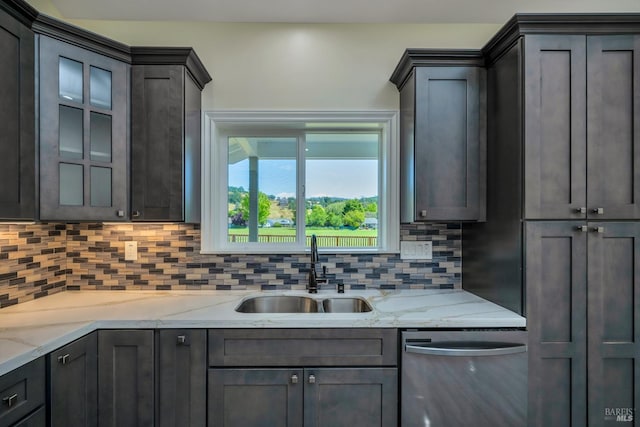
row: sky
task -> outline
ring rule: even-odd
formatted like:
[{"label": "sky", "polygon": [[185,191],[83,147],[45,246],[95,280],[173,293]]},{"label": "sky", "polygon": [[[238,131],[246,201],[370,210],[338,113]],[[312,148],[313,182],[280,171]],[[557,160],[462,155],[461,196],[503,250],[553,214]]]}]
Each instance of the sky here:
[{"label": "sky", "polygon": [[[345,198],[355,198],[376,196],[378,192],[378,160],[308,160],[306,162],[306,194],[307,198],[322,196],[329,196]],[[295,196],[295,160],[259,160],[259,190],[269,195],[274,195],[278,197],[290,197]],[[248,159],[229,166],[229,186],[249,188],[249,164]]]}]

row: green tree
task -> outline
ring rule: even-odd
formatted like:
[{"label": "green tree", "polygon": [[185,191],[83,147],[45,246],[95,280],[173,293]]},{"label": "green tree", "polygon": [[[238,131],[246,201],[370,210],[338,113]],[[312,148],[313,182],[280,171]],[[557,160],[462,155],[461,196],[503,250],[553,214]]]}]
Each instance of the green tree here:
[{"label": "green tree", "polygon": [[246,193],[246,191],[242,186],[238,187],[230,186],[228,188],[228,203],[236,205],[239,204]]},{"label": "green tree", "polygon": [[327,219],[326,224],[331,227],[338,228],[343,226],[343,218],[342,214],[338,214],[333,212],[329,212],[327,215]]},{"label": "green tree", "polygon": [[359,212],[364,212],[364,208],[362,204],[359,200],[355,199],[349,199],[351,200],[347,200],[343,209],[343,213],[346,215],[347,213],[352,211]]},{"label": "green tree", "polygon": [[[261,225],[265,223],[269,216],[271,203],[268,196],[262,192],[258,192],[258,223]],[[240,212],[242,213],[242,217],[246,220],[250,219],[249,210],[249,194],[245,194],[241,202]]]},{"label": "green tree", "polygon": [[319,205],[315,205],[312,209],[308,214],[306,219],[307,225],[312,226],[320,227],[324,226],[327,220],[327,214],[324,208]]},{"label": "green tree", "polygon": [[343,221],[346,226],[354,228],[359,228],[363,224],[365,219],[365,215],[364,211],[351,210],[344,214]]},{"label": "green tree", "polygon": [[372,203],[368,203],[365,207],[365,211],[368,213],[377,213],[378,211],[378,206],[376,202],[370,202]]}]

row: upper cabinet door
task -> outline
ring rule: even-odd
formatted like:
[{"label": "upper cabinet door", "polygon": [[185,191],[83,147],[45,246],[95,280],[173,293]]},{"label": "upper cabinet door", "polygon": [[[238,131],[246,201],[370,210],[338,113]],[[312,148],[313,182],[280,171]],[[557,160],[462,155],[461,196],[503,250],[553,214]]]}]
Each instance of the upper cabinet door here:
[{"label": "upper cabinet door", "polygon": [[[485,126],[484,122],[485,101],[485,83],[484,68],[471,67],[415,67],[415,102],[414,131],[412,137],[403,139],[403,159],[412,160],[412,164],[403,164],[403,183],[407,173],[413,176],[415,183],[413,198],[414,204],[414,221],[483,220],[485,215]],[[404,154],[413,150],[413,159]],[[412,205],[403,199],[403,207]],[[413,147],[405,146],[413,141]]]},{"label": "upper cabinet door", "polygon": [[[184,221],[184,177],[183,173],[184,143],[185,67],[178,65],[133,65],[132,73],[132,220],[162,221]],[[198,109],[200,99],[198,91]]]},{"label": "upper cabinet door", "polygon": [[31,30],[4,11],[0,9],[0,50],[2,57],[0,64],[0,162],[0,219],[32,219],[36,218],[35,197],[36,164],[35,157],[34,74],[34,36]]},{"label": "upper cabinet door", "polygon": [[584,36],[537,35],[525,37],[524,95],[525,133],[524,155],[525,181],[524,216],[529,219],[556,219],[585,218],[587,209],[586,196],[586,131],[585,127],[586,97],[585,87],[586,49]]},{"label": "upper cabinet door", "polygon": [[640,219],[640,35],[621,35],[619,36],[587,36],[588,63],[587,68],[587,119],[586,124],[589,156],[588,161],[588,200],[589,216],[594,219]]},{"label": "upper cabinet door", "polygon": [[39,84],[40,94],[40,217],[44,220],[126,220],[128,209],[128,110],[129,66],[123,62],[41,35],[39,54],[40,62]]}]

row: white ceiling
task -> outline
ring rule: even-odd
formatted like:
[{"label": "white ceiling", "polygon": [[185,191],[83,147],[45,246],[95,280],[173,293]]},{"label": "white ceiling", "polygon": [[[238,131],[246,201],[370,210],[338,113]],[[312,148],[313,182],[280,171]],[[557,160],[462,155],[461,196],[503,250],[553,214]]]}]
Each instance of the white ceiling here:
[{"label": "white ceiling", "polygon": [[505,23],[515,12],[545,13],[620,12],[640,12],[640,0],[106,0],[51,0],[65,18],[78,19],[179,21],[334,23]]}]

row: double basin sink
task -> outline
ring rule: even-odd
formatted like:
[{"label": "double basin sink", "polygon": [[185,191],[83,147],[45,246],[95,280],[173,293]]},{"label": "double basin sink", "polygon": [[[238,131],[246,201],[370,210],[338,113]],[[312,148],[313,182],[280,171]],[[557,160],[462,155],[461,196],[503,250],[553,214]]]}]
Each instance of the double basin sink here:
[{"label": "double basin sink", "polygon": [[315,298],[303,296],[276,295],[278,296],[257,296],[246,299],[236,308],[236,312],[247,313],[363,313],[372,311],[372,307],[365,299],[357,297],[335,297]]}]

